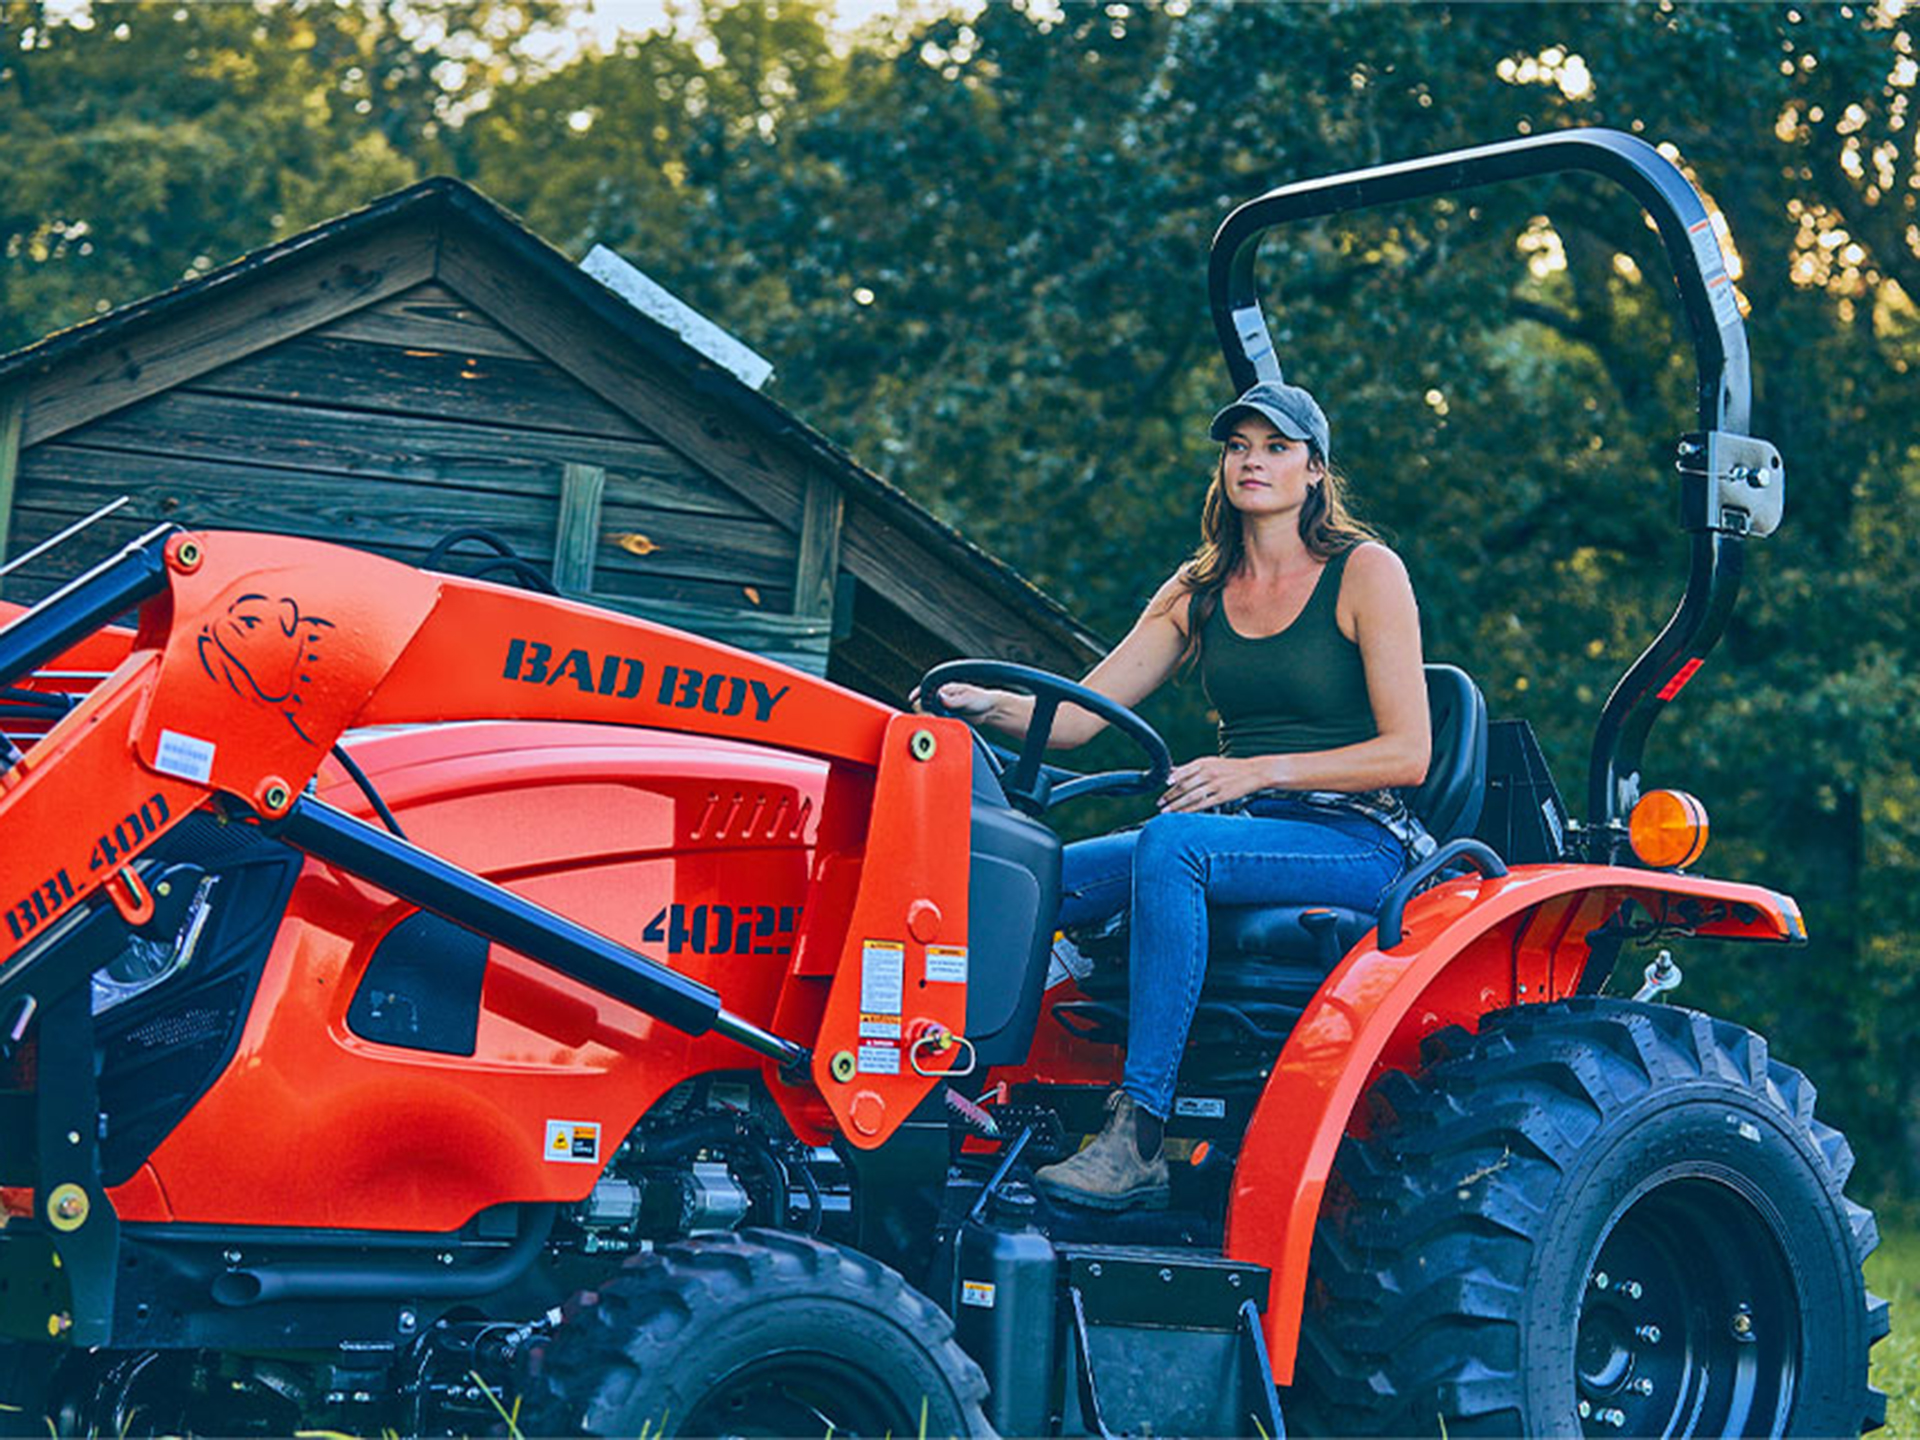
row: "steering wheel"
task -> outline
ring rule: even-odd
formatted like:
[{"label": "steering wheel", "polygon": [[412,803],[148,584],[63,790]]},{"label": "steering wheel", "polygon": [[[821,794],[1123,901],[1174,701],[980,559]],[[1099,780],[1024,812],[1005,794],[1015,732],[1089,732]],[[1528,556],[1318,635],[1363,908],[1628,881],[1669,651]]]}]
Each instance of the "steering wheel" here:
[{"label": "steering wheel", "polygon": [[[1023,690],[1034,698],[1034,711],[1017,758],[1000,775],[1001,786],[1013,807],[1036,818],[1053,804],[1087,795],[1143,793],[1164,788],[1173,763],[1165,742],[1153,728],[1134,711],[1112,699],[1057,674],[1014,663],[981,659],[946,662],[928,671],[919,684],[919,701],[929,714],[946,717],[954,715],[938,698],[941,685],[958,682]],[[1133,743],[1149,762],[1144,768],[1111,770],[1088,774],[1064,772],[1066,778],[1056,781],[1042,762],[1060,704],[1069,702],[1097,716]]]}]

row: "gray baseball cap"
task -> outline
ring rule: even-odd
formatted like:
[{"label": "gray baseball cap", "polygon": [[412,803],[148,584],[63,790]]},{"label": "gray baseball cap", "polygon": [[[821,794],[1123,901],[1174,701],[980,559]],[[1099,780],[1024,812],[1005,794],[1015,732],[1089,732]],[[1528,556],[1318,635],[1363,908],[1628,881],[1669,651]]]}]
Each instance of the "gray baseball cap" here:
[{"label": "gray baseball cap", "polygon": [[1262,416],[1289,438],[1312,442],[1323,460],[1330,456],[1330,437],[1328,421],[1319,404],[1305,388],[1278,381],[1262,381],[1251,387],[1214,417],[1209,434],[1214,441],[1223,442],[1231,435],[1234,417],[1241,411],[1250,410]]}]

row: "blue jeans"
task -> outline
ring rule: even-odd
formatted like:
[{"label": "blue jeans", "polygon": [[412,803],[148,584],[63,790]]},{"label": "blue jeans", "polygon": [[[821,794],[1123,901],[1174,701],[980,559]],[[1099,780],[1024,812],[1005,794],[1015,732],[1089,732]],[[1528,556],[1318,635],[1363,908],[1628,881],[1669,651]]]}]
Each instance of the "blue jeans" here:
[{"label": "blue jeans", "polygon": [[1260,799],[1245,814],[1171,813],[1158,815],[1139,829],[1089,839],[1064,847],[1061,926],[1086,926],[1130,908],[1130,1032],[1123,1087],[1137,1103],[1164,1120],[1171,1112],[1180,1061],[1202,988],[1208,953],[1207,901],[1229,904],[1324,904],[1372,912],[1404,866],[1403,844],[1380,825],[1362,816],[1281,799]]}]

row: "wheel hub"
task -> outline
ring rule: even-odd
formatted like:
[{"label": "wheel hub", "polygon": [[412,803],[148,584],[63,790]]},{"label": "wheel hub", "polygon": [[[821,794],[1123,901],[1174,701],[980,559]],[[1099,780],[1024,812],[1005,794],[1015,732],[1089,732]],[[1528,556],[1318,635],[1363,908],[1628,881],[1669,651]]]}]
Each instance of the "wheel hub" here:
[{"label": "wheel hub", "polygon": [[1584,1435],[1780,1434],[1795,1388],[1800,1333],[1792,1279],[1770,1224],[1746,1196],[1732,1186],[1695,1176],[1647,1188],[1627,1206],[1605,1234],[1581,1301],[1575,1356],[1576,1408]]}]

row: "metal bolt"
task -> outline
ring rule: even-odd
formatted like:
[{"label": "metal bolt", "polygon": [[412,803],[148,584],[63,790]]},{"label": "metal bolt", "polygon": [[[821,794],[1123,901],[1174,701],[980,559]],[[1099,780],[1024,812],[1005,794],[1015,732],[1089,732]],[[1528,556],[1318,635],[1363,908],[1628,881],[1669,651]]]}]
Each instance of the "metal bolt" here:
[{"label": "metal bolt", "polygon": [[1656,1345],[1661,1341],[1662,1332],[1657,1325],[1647,1324],[1636,1327],[1634,1334],[1640,1339],[1650,1345]]},{"label": "metal bolt", "polygon": [[171,891],[171,883],[166,881],[160,881],[154,888],[157,895],[164,898],[170,895]]},{"label": "metal bolt", "polygon": [[1610,1286],[1610,1279],[1607,1273],[1603,1271],[1597,1271],[1592,1278],[1592,1283],[1598,1289],[1605,1291]]},{"label": "metal bolt", "polygon": [[402,1334],[412,1334],[417,1327],[418,1319],[416,1312],[409,1308],[400,1310],[398,1318],[398,1327]]},{"label": "metal bolt", "polygon": [[201,560],[201,551],[199,545],[191,540],[183,540],[175,549],[175,561],[179,568],[185,571],[190,571],[196,568]]},{"label": "metal bolt", "polygon": [[1231,1288],[1239,1288],[1242,1283],[1242,1276],[1237,1272],[1230,1272],[1228,1276],[1228,1283]]},{"label": "metal bolt", "polygon": [[46,1212],[48,1220],[56,1230],[69,1233],[78,1230],[86,1223],[91,1207],[90,1197],[83,1187],[70,1181],[56,1187],[47,1198]]},{"label": "metal bolt", "polygon": [[455,1255],[451,1252],[444,1251],[439,1253],[436,1257],[437,1262],[443,1266],[452,1266],[455,1262]]},{"label": "metal bolt", "polygon": [[1089,1274],[1094,1277],[1100,1276],[1103,1272],[1102,1265],[1098,1262],[1094,1262],[1089,1265],[1088,1270]]},{"label": "metal bolt", "polygon": [[223,1254],[223,1259],[228,1266],[236,1266],[240,1264],[243,1258],[241,1250],[236,1249],[227,1249]]},{"label": "metal bolt", "polygon": [[909,740],[909,752],[915,760],[923,762],[931,760],[937,752],[937,739],[932,732],[924,729],[915,731]]},{"label": "metal bolt", "polygon": [[1651,1396],[1654,1390],[1654,1383],[1650,1378],[1640,1377],[1632,1382],[1630,1388],[1641,1396]]},{"label": "metal bolt", "polygon": [[1753,1327],[1752,1318],[1747,1306],[1743,1305],[1738,1308],[1731,1321],[1731,1327],[1735,1336],[1744,1340],[1751,1338]]},{"label": "metal bolt", "polygon": [[69,1131],[67,1135],[67,1142],[71,1145],[80,1145],[82,1137],[78,1131]]},{"label": "metal bolt", "polygon": [[47,1328],[49,1338],[57,1338],[71,1329],[72,1323],[72,1316],[64,1312],[48,1315]]},{"label": "metal bolt", "polygon": [[261,798],[265,807],[272,811],[282,810],[290,804],[291,792],[285,783],[276,780],[268,783],[263,789]]},{"label": "metal bolt", "polygon": [[1170,1267],[1163,1267],[1158,1272],[1160,1280],[1165,1283],[1171,1283],[1174,1277],[1174,1273]]}]

